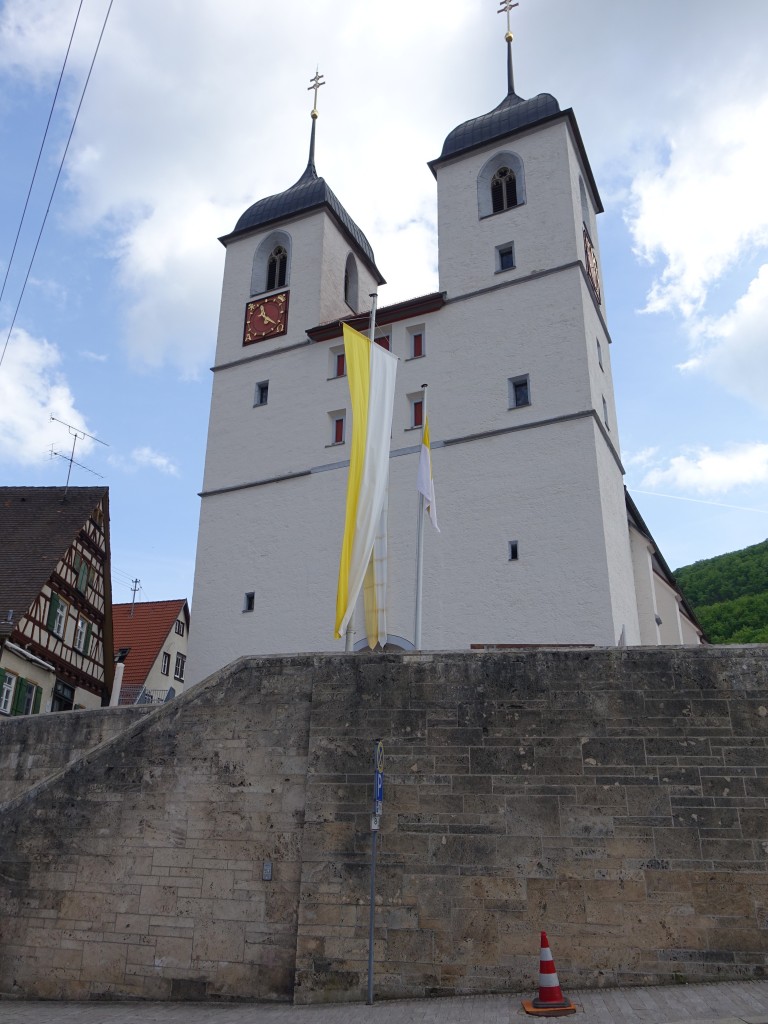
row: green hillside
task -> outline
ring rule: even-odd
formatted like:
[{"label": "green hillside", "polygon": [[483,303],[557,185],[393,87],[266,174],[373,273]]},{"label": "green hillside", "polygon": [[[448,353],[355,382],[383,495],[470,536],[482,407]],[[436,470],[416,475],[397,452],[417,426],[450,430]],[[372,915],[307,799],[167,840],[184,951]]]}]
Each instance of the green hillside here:
[{"label": "green hillside", "polygon": [[768,643],[768,540],[741,550],[697,562],[679,569],[674,574],[682,591],[694,609],[710,642],[719,644],[736,643]]}]

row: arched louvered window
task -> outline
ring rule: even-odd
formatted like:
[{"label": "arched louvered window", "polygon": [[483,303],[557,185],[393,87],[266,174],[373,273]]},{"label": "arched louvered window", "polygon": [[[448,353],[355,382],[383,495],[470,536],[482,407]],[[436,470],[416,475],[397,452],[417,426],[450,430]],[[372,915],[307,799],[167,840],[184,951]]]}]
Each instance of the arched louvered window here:
[{"label": "arched louvered window", "polygon": [[271,253],[268,260],[266,290],[268,291],[285,285],[288,258],[286,249],[281,245],[277,245]]},{"label": "arched louvered window", "polygon": [[515,174],[508,166],[502,166],[493,176],[491,183],[491,192],[492,212],[497,213],[518,205],[517,194],[517,183]]},{"label": "arched louvered window", "polygon": [[477,178],[477,190],[478,214],[480,219],[502,213],[508,210],[522,206],[526,203],[526,176],[523,162],[519,155],[509,150],[503,150],[493,154],[482,167]]}]

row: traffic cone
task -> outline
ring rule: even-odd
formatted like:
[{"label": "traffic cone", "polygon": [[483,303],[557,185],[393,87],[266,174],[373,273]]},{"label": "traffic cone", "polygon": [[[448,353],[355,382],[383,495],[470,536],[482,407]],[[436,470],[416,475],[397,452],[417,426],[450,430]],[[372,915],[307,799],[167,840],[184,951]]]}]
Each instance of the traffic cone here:
[{"label": "traffic cone", "polygon": [[576,1006],[563,996],[546,933],[542,930],[541,935],[540,970],[539,979],[539,996],[532,1000],[523,1000],[522,1005],[525,1012],[532,1015],[549,1016],[558,1016],[576,1012]]}]

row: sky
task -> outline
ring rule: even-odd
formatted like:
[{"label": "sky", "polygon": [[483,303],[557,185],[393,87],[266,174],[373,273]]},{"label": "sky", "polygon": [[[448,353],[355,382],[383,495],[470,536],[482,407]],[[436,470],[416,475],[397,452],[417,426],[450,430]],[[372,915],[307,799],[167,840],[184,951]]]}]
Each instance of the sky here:
[{"label": "sky", "polygon": [[[506,93],[505,19],[496,0],[387,0],[293,0],[289,7],[245,0],[3,0],[0,7],[0,276],[0,479],[4,485],[64,485],[69,466],[59,455],[73,450],[69,426],[93,437],[77,437],[71,485],[110,487],[114,601],[130,601],[134,579],[140,601],[191,597],[199,507],[224,250],[218,241],[250,204],[293,185],[306,166],[312,102],[309,82],[318,68],[327,82],[320,90],[316,166],[370,242],[387,284],[378,292],[381,305],[437,290],[436,184],[427,166],[455,125],[493,109]],[[671,569],[764,540],[768,534],[768,149],[768,4],[763,0],[645,0],[522,0],[512,13],[516,91],[525,98],[547,91],[574,110],[606,211],[597,219],[625,481]],[[72,43],[13,259],[11,254],[71,35]],[[101,29],[104,33],[84,94],[84,87]]]}]

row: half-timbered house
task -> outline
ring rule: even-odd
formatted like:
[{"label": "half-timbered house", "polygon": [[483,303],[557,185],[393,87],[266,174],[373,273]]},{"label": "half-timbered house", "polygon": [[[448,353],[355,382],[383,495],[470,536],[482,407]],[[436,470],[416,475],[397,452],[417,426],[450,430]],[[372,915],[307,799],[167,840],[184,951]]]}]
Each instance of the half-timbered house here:
[{"label": "half-timbered house", "polygon": [[97,707],[108,704],[113,672],[108,487],[0,487],[0,715],[14,715]]}]

